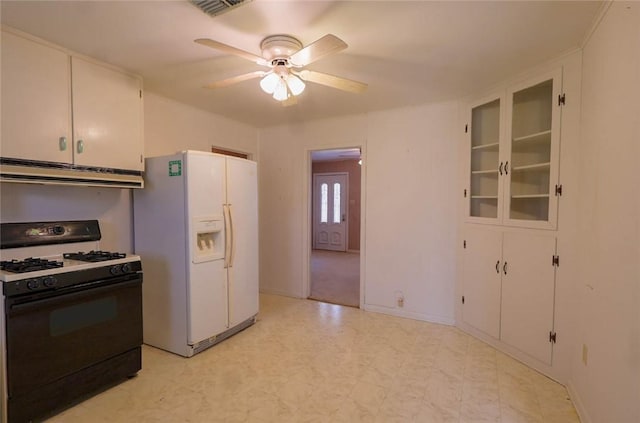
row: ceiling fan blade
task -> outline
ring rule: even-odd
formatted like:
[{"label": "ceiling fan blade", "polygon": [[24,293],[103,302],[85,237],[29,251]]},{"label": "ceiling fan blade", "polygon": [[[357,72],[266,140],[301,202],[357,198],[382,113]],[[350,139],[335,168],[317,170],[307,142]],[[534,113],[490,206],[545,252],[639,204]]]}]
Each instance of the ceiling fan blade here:
[{"label": "ceiling fan blade", "polygon": [[235,55],[246,59],[263,66],[269,66],[269,63],[262,57],[246,51],[224,44],[214,40],[208,39],[196,39],[195,42],[202,45],[218,50],[222,52]]},{"label": "ceiling fan blade", "polygon": [[211,83],[204,86],[206,88],[212,88],[210,89],[220,88],[228,86],[247,80],[262,77],[268,73],[264,71],[255,71],[250,73],[240,75],[222,80]]},{"label": "ceiling fan blade", "polygon": [[337,37],[331,34],[328,34],[312,43],[290,56],[289,62],[295,67],[303,67],[324,57],[347,48],[347,44]]},{"label": "ceiling fan blade", "polygon": [[299,72],[295,72],[301,79],[319,84],[354,93],[361,93],[367,90],[368,85],[364,83],[343,78],[324,73],[307,70],[303,70]]}]

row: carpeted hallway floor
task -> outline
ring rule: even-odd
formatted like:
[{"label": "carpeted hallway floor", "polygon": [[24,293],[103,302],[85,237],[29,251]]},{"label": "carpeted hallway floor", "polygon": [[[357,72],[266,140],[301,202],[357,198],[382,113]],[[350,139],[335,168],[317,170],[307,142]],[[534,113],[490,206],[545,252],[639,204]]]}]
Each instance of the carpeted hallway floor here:
[{"label": "carpeted hallway floor", "polygon": [[312,250],[311,259],[311,286],[310,299],[355,307],[359,307],[359,301],[360,297],[359,288],[360,283],[359,268],[360,257],[359,253],[341,252],[322,250]]}]

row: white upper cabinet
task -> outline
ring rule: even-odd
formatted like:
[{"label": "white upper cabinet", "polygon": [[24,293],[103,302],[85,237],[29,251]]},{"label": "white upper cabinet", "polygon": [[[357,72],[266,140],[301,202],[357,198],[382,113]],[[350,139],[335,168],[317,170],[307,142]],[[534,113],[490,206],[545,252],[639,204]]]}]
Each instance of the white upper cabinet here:
[{"label": "white upper cabinet", "polygon": [[559,159],[562,92],[562,69],[551,72],[509,88],[504,96],[497,94],[471,105],[469,140],[470,167],[468,187],[466,192],[468,221],[480,223],[490,223],[542,229],[555,229],[557,225]]},{"label": "white upper cabinet", "polygon": [[72,158],[70,67],[68,54],[63,51],[31,41],[8,32],[3,31],[1,45],[1,77],[2,91],[1,98],[2,142],[0,152],[4,158],[70,163]]},{"label": "white upper cabinet", "polygon": [[504,168],[506,181],[505,200],[505,223],[515,226],[522,226],[549,229],[555,229],[557,225],[558,196],[555,189],[558,184],[560,139],[561,97],[561,69],[512,88],[507,97],[507,109],[510,113],[507,129],[508,148]]},{"label": "white upper cabinet", "polygon": [[468,198],[468,211],[470,220],[481,222],[501,221],[502,216],[501,202],[503,181],[502,170],[499,166],[501,162],[501,152],[502,138],[501,134],[502,108],[505,100],[498,95],[493,95],[478,102],[471,107],[470,128],[468,132],[470,136],[470,174]]},{"label": "white upper cabinet", "polygon": [[72,57],[72,76],[74,142],[75,140],[74,161],[76,165],[122,169],[143,170],[142,104],[140,79],[76,57]]},{"label": "white upper cabinet", "polygon": [[75,55],[63,49],[4,28],[2,34],[2,143],[0,153],[3,159],[15,159],[59,163],[96,168],[106,168],[130,171],[142,171],[144,167],[143,158],[143,135],[142,82],[140,78]]}]

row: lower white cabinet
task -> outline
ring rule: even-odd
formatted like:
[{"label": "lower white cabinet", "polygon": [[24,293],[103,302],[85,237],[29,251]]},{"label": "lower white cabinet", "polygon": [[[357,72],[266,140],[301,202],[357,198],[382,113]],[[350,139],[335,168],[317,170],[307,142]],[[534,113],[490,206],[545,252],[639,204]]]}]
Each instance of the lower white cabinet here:
[{"label": "lower white cabinet", "polygon": [[500,341],[521,351],[545,364],[551,364],[553,347],[555,341],[554,322],[555,274],[558,261],[556,253],[556,236],[543,231],[528,231],[524,232],[493,230],[471,225],[465,229],[463,268],[463,300],[462,313],[464,322]]},{"label": "lower white cabinet", "polygon": [[500,311],[501,277],[500,265],[502,258],[502,232],[475,227],[468,228],[465,232],[463,267],[463,321],[495,338],[500,338]]}]

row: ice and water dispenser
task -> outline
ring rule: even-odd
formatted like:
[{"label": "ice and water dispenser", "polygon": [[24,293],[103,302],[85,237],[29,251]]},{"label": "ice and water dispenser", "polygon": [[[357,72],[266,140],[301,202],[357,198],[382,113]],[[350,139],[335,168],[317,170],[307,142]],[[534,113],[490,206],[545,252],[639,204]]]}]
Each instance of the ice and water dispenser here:
[{"label": "ice and water dispenser", "polygon": [[220,259],[224,258],[225,251],[224,238],[224,221],[223,216],[218,216],[196,217],[193,222],[192,250],[192,259],[193,263],[198,263]]}]

